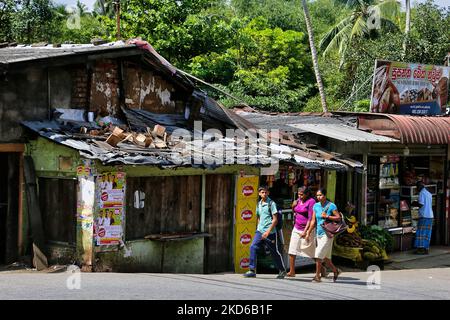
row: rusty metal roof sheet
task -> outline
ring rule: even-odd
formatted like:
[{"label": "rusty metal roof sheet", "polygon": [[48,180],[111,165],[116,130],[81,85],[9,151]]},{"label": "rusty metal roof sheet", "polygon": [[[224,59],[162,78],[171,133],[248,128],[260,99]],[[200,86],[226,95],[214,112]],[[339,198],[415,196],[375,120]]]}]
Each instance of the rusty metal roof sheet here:
[{"label": "rusty metal roof sheet", "polygon": [[358,116],[358,129],[369,130],[373,133],[399,139],[402,144],[450,144],[450,117],[425,117],[401,115],[383,114],[368,114]]}]

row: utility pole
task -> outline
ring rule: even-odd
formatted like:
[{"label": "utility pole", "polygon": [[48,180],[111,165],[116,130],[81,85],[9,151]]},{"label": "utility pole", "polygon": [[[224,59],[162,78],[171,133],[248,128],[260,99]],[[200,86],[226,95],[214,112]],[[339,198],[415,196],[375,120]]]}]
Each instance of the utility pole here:
[{"label": "utility pole", "polygon": [[120,30],[120,0],[115,0],[114,3],[116,15],[116,27],[117,31],[116,40],[120,40],[121,39]]}]

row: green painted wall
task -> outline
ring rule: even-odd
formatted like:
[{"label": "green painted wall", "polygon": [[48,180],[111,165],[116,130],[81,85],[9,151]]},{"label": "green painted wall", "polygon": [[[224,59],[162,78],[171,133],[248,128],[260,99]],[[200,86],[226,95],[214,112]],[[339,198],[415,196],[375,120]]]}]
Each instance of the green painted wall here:
[{"label": "green painted wall", "polygon": [[[47,139],[39,137],[38,139],[30,141],[30,143],[26,145],[26,155],[30,155],[33,159],[35,166],[37,176],[66,177],[76,177],[76,168],[80,162],[80,157],[79,152],[63,145],[58,144]],[[69,167],[63,163],[68,161],[71,165]]]},{"label": "green painted wall", "polygon": [[[30,142],[27,146],[26,154],[32,156],[35,164],[36,171],[39,176],[72,177],[76,177],[76,168],[81,162],[82,158],[77,150],[52,142],[45,138],[40,137]],[[97,172],[123,171],[130,177],[163,176],[190,175],[215,174],[238,174],[242,169],[246,175],[259,175],[260,169],[256,167],[252,167],[243,165],[226,165],[213,170],[192,168],[161,168],[153,166],[137,165],[127,165],[105,166],[98,160],[94,162]],[[70,169],[62,168],[60,163],[65,159],[62,158],[72,158],[72,165]]]},{"label": "green painted wall", "polygon": [[204,238],[197,238],[195,239],[169,242],[165,243],[164,254],[164,259],[162,262],[162,249],[163,243],[158,241],[142,240],[129,241],[125,243],[126,249],[122,248],[114,251],[101,251],[97,246],[95,255],[96,261],[93,271],[102,272],[108,271],[131,272],[153,272],[176,273],[203,273]]}]

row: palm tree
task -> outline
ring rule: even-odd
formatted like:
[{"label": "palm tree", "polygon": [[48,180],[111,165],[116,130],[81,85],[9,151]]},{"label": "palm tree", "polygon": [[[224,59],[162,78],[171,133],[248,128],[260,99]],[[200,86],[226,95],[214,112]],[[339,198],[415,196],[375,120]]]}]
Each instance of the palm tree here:
[{"label": "palm tree", "polygon": [[346,6],[352,9],[350,16],[346,17],[329,30],[320,41],[319,46],[325,56],[334,49],[337,49],[340,57],[340,67],[344,64],[347,50],[349,49],[354,39],[359,38],[371,37],[379,31],[381,27],[393,30],[398,30],[398,28],[392,20],[399,15],[399,4],[397,0],[334,0],[338,3],[345,3]]},{"label": "palm tree", "polygon": [[81,16],[85,16],[88,12],[88,7],[83,3],[79,1],[81,0],[77,0],[76,6],[80,15]]},{"label": "palm tree", "polygon": [[312,28],[309,11],[306,2],[306,0],[302,0],[303,14],[304,12],[305,19],[308,35],[310,45],[313,64],[315,74],[319,91],[319,95],[320,95],[323,112],[328,112],[325,93],[320,73],[318,62],[317,52],[315,47],[313,30]]},{"label": "palm tree", "polygon": [[403,56],[406,56],[407,44],[409,34],[410,30],[410,17],[411,11],[410,4],[410,0],[405,0],[406,19],[405,28],[405,36],[403,44]]},{"label": "palm tree", "polygon": [[94,4],[94,12],[100,15],[107,16],[111,18],[114,16],[115,12],[115,6],[114,4],[115,0],[97,0]]}]

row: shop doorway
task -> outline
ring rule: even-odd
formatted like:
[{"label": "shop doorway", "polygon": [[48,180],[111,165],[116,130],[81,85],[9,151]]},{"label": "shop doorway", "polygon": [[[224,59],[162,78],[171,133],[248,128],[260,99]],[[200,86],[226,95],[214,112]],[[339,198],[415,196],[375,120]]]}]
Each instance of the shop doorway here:
[{"label": "shop doorway", "polygon": [[0,264],[9,264],[15,261],[18,256],[18,240],[19,206],[19,173],[20,153],[4,153],[0,152],[0,165],[3,173],[0,177]]},{"label": "shop doorway", "polygon": [[231,254],[232,242],[232,234],[233,220],[232,215],[233,191],[232,175],[207,175],[205,189],[205,232],[212,234],[213,236],[205,239],[205,273],[214,273],[228,271],[232,271],[233,269]]}]

